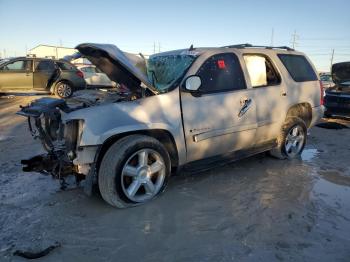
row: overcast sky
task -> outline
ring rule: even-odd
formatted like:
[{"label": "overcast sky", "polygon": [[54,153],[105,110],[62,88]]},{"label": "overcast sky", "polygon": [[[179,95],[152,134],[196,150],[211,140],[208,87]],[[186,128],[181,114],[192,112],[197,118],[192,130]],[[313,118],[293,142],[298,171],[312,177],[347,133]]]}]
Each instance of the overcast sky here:
[{"label": "overcast sky", "polygon": [[24,55],[26,51],[39,44],[60,45],[71,47],[83,42],[113,43],[125,51],[149,54],[153,53],[154,49],[163,51],[191,46],[218,46],[241,43],[250,43],[258,45],[292,45],[292,36],[296,30],[296,49],[306,52],[319,70],[329,70],[332,49],[335,49],[334,62],[350,61],[350,0],[316,1],[297,0],[291,1],[268,1],[249,1],[191,0],[161,1],[152,0],[144,1],[109,1],[37,0],[28,1],[12,0],[0,0],[0,49],[1,55],[14,56]]}]

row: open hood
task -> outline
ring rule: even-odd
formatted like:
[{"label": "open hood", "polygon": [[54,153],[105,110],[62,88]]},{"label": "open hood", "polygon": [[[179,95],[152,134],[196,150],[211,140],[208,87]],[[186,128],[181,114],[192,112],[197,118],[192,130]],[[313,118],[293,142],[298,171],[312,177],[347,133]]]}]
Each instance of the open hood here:
[{"label": "open hood", "polygon": [[[108,44],[103,44],[85,43],[77,46],[76,48],[79,52],[81,56],[85,57],[99,69],[107,75],[111,80],[124,85],[131,90],[134,91],[142,87],[147,88],[157,95],[157,91],[149,81],[146,72],[146,63],[145,59],[136,55],[122,52],[121,50],[114,45]],[[78,54],[73,56],[77,59]]]},{"label": "open hood", "polygon": [[350,62],[343,62],[341,63],[337,63],[332,65],[332,78],[334,83],[339,84],[350,81]]}]

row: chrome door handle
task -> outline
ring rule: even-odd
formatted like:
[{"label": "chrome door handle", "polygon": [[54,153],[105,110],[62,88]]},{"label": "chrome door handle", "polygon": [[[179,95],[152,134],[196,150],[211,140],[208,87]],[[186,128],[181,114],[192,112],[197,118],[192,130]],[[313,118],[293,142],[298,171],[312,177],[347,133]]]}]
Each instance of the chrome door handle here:
[{"label": "chrome door handle", "polygon": [[241,117],[251,108],[252,104],[252,100],[250,99],[245,99],[245,100],[242,107],[241,108],[238,114],[238,117]]}]

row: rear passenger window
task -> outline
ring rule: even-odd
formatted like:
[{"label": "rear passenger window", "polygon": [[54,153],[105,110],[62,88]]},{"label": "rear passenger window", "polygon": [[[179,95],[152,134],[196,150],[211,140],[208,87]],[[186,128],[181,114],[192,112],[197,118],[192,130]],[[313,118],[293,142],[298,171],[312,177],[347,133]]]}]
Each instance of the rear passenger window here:
[{"label": "rear passenger window", "polygon": [[59,67],[61,70],[74,71],[75,69],[76,68],[72,65],[66,62],[56,62],[56,63]]},{"label": "rear passenger window", "polygon": [[275,85],[280,84],[281,80],[280,76],[274,67],[271,61],[266,57],[262,55],[250,54],[245,54],[244,58],[249,75],[251,81],[252,87],[259,87]]},{"label": "rear passenger window", "polygon": [[238,59],[235,54],[229,53],[224,53],[215,55],[207,59],[200,68],[196,74],[201,77],[201,83],[200,91],[204,93],[211,93],[227,91],[232,91],[236,90],[245,89],[246,87],[244,76]]},{"label": "rear passenger window", "polygon": [[300,55],[278,54],[278,56],[284,65],[287,69],[294,81],[298,82],[313,81],[317,80],[317,76],[315,72],[310,64],[304,56]]},{"label": "rear passenger window", "polygon": [[36,71],[53,71],[55,70],[55,66],[53,62],[49,60],[44,60],[36,62]]}]

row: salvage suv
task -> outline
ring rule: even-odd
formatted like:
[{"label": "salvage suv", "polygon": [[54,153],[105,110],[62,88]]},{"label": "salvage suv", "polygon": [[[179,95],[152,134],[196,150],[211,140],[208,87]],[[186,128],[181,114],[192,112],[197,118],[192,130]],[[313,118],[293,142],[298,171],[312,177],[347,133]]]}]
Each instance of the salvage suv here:
[{"label": "salvage suv", "polygon": [[114,45],[100,44],[81,44],[76,48],[111,79],[131,91],[126,93],[107,93],[99,97],[84,97],[79,103],[79,97],[75,97],[73,102],[50,98],[37,99],[17,113],[29,118],[30,129],[34,137],[39,137],[48,153],[22,161],[25,171],[36,171],[51,175],[62,180],[69,174],[75,174],[78,179],[85,178],[85,191],[91,193],[93,185],[97,185],[104,200],[113,206],[121,208],[133,206],[149,201],[164,191],[171,174],[184,168],[198,164],[208,163],[208,159],[236,159],[267,151],[279,159],[291,159],[299,156],[303,150],[307,139],[307,129],[313,126],[323,115],[323,90],[314,68],[306,56],[287,47],[258,47],[247,44],[212,48],[192,48],[166,52],[153,55],[148,58],[124,53]]}]

